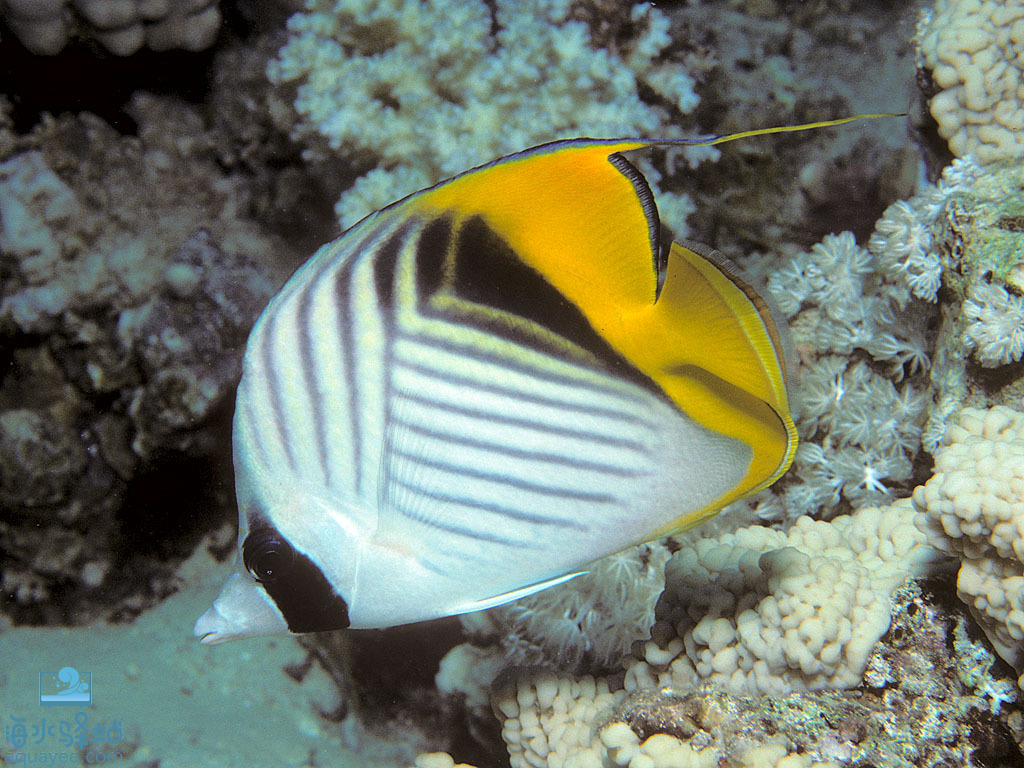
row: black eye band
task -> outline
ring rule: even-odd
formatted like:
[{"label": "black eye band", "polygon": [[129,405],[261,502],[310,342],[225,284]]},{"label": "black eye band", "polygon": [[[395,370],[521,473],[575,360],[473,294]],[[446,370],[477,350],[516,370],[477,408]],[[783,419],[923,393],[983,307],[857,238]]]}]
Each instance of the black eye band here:
[{"label": "black eye band", "polygon": [[276,581],[289,573],[295,565],[295,553],[291,545],[276,533],[264,532],[255,532],[248,536],[243,545],[243,561],[246,568],[255,579],[263,584]]},{"label": "black eye band", "polygon": [[291,632],[298,633],[341,629],[349,626],[348,607],[344,598],[336,592],[319,567],[303,552],[294,548],[286,538],[264,519],[250,518],[250,530],[242,545],[242,558],[247,571],[257,580],[279,609]]}]

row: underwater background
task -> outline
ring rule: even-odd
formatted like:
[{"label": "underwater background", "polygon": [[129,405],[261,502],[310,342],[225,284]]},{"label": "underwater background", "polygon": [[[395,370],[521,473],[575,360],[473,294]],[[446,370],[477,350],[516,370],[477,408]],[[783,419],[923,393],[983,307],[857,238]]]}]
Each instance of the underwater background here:
[{"label": "underwater background", "polygon": [[[1013,766],[1024,765],[1024,401],[1024,3],[1020,0],[726,0],[637,3],[607,0],[0,0],[0,722],[0,765],[114,761],[133,766],[607,766],[652,767]],[[755,137],[713,148],[653,149],[637,158],[670,231],[721,250],[771,297],[795,347],[790,379],[801,448],[784,478],[691,531],[614,555],[568,583],[485,612],[405,627],[199,645],[191,630],[232,568],[237,530],[231,459],[231,414],[246,336],[262,308],[297,265],[372,210],[468,168],[545,141],[575,136],[701,136],[869,113],[908,113],[797,134]]]}]

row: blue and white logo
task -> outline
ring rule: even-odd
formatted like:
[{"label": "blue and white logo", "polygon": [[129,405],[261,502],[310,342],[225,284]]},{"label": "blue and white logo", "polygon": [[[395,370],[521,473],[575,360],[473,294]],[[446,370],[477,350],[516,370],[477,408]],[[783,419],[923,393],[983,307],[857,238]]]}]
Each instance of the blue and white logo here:
[{"label": "blue and white logo", "polygon": [[91,673],[79,673],[75,668],[67,666],[54,673],[40,672],[39,692],[40,704],[46,705],[88,706],[92,701]]}]

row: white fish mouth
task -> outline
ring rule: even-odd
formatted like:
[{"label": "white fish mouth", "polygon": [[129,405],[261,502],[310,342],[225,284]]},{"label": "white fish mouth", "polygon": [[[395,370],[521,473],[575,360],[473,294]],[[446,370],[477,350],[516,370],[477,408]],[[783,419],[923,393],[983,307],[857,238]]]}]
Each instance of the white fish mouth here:
[{"label": "white fish mouth", "polygon": [[231,633],[228,629],[228,623],[220,613],[219,613],[214,605],[198,618],[194,626],[193,633],[202,645],[213,645],[227,641],[240,635]]},{"label": "white fish mouth", "polygon": [[227,581],[220,595],[209,609],[198,618],[194,626],[193,633],[202,645],[212,645],[247,636],[286,635],[288,631],[286,622],[263,588],[246,576],[235,573]]}]

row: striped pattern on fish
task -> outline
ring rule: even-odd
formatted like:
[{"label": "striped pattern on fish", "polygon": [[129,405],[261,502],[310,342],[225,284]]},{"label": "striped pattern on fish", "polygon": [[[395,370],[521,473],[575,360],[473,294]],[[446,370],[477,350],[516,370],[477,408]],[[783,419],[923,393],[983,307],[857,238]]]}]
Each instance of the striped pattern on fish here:
[{"label": "striped pattern on fish", "polygon": [[[481,320],[512,326],[518,321],[491,307],[464,301],[441,283],[419,276],[434,251],[456,250],[459,234],[449,228],[442,240],[430,221],[400,220],[386,212],[365,225],[366,235],[321,254],[315,267],[297,276],[254,332],[238,402],[243,408],[235,422],[240,435],[260,435],[258,456],[266,470],[286,464],[301,482],[320,484],[340,496],[356,496],[367,510],[378,508],[396,512],[393,528],[422,540],[433,529],[459,537],[524,549],[543,548],[535,528],[551,528],[567,535],[588,530],[581,518],[607,519],[601,508],[624,504],[623,489],[652,471],[650,435],[660,430],[650,407],[657,392],[613,375],[617,361],[602,365],[597,353],[572,348],[538,324],[526,333],[527,345],[513,345],[472,323]],[[420,563],[440,574],[465,566],[466,548],[446,552],[447,536],[425,551]],[[580,361],[570,362],[542,351],[546,347]],[[561,505],[566,512],[552,517],[550,506]],[[284,392],[294,412],[285,416]]]}]

